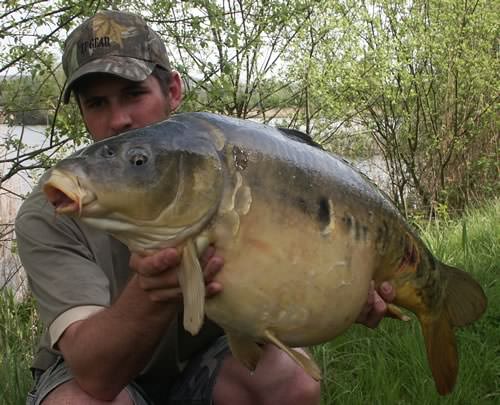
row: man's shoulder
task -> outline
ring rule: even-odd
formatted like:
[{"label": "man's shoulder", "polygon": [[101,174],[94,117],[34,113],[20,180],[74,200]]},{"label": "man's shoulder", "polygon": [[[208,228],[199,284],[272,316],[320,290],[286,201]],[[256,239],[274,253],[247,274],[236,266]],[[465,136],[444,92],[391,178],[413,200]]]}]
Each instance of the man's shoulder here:
[{"label": "man's shoulder", "polygon": [[33,189],[22,203],[17,213],[16,218],[16,223],[23,217],[30,214],[36,214],[39,216],[50,216],[54,217],[55,213],[53,207],[46,198],[42,190],[42,184],[46,179],[50,170],[50,169],[43,174],[38,183],[34,187]]},{"label": "man's shoulder", "polygon": [[[43,192],[43,185],[50,175],[53,168],[48,168],[43,174],[40,178],[38,182],[34,187],[30,194],[26,197],[18,211],[16,219],[26,214],[35,212],[44,215],[49,215],[53,217],[56,215],[53,208]],[[70,158],[76,156],[86,149],[86,147],[83,147],[70,154],[67,158]]]},{"label": "man's shoulder", "polygon": [[[53,167],[46,170],[21,205],[19,211],[18,209],[17,217],[23,216],[25,213],[38,212],[41,214],[55,215],[53,207],[47,199],[43,191],[43,184],[48,180],[53,169]],[[65,157],[67,158],[71,158],[81,153],[87,147],[82,147]]]},{"label": "man's shoulder", "polygon": [[51,169],[48,169],[42,176],[31,192],[23,202],[18,210],[15,221],[15,229],[18,239],[25,237],[36,238],[40,241],[49,241],[58,234],[72,235],[72,238],[84,241],[92,238],[93,232],[89,232],[78,219],[65,215],[58,215],[52,205],[46,197],[43,191],[43,185],[50,174]]},{"label": "man's shoulder", "polygon": [[32,210],[38,210],[44,207],[45,203],[48,203],[42,191],[41,185],[46,177],[48,170],[42,176],[38,183],[35,185],[31,191],[26,197],[22,203],[17,213],[17,217],[23,214]]}]

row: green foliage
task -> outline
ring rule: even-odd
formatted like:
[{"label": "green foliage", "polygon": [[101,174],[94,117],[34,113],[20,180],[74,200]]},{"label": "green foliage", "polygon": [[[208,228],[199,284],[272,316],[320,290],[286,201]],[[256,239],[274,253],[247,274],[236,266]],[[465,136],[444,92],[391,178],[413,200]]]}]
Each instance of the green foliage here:
[{"label": "green foliage", "polygon": [[[352,122],[369,131],[384,158],[393,186],[392,194],[396,202],[402,207],[408,191],[416,190],[424,207],[430,207],[433,202],[447,203],[459,209],[476,199],[490,198],[499,192],[498,183],[494,181],[499,171],[498,146],[498,55],[494,52],[498,29],[496,7],[490,2],[458,3],[454,1],[428,0],[414,2],[377,1],[373,2],[335,1],[325,2],[323,8],[314,9],[312,21],[326,21],[322,26],[313,26],[300,39],[293,54],[297,61],[307,48],[311,51],[303,56],[304,62],[296,65],[292,71],[297,77],[308,78],[302,87],[307,94],[310,105],[306,107],[306,121],[319,111],[321,118],[329,117],[338,122]],[[324,126],[319,128],[326,140],[334,138],[337,127]]]},{"label": "green foliage", "polygon": [[33,300],[28,297],[20,302],[16,301],[12,293],[7,290],[0,290],[0,345],[1,349],[0,360],[0,403],[7,405],[16,405],[25,403],[27,393],[31,386],[31,377],[29,369],[33,358],[33,354],[40,335],[41,326],[36,313]]},{"label": "green foliage", "polygon": [[[51,80],[51,73],[44,71],[41,65],[35,65],[28,75],[23,75],[9,80],[5,80],[1,83],[0,92],[0,102],[4,107],[4,114],[8,123],[12,125],[49,125],[60,91],[54,80]],[[53,63],[49,54],[47,63]]]},{"label": "green foliage", "polygon": [[298,27],[289,27],[289,16],[299,12],[297,2],[284,3],[280,1],[257,2],[246,0],[241,2],[189,0],[181,3],[173,3],[169,1],[158,1],[151,4],[145,3],[139,9],[144,10],[147,4],[149,12],[142,14],[159,28],[160,32],[165,34],[174,65],[182,74],[185,79],[186,94],[183,110],[207,110],[245,118],[260,113],[264,113],[277,105],[271,101],[275,94],[290,86],[290,83],[278,80],[280,68],[276,62],[288,44],[288,39]]},{"label": "green foliage", "polygon": [[498,276],[500,259],[500,201],[496,200],[475,209],[468,209],[462,219],[451,219],[445,210],[433,220],[420,228],[424,240],[439,259],[462,268],[469,268],[471,272],[481,274],[483,278],[494,284]]}]

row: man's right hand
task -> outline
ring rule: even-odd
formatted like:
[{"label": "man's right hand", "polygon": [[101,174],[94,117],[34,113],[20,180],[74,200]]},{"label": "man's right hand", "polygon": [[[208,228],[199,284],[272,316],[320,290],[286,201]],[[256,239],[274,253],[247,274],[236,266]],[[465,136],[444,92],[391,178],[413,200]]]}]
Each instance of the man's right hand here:
[{"label": "man's right hand", "polygon": [[[180,253],[174,248],[162,249],[151,256],[131,255],[129,265],[135,273],[116,301],[109,307],[97,312],[88,318],[76,321],[67,327],[57,343],[79,386],[92,397],[109,401],[117,396],[123,389],[147,364],[165,331],[176,315],[178,306],[182,300],[176,269],[180,262]],[[209,248],[200,260],[204,274],[207,296],[212,296],[222,290],[222,285],[213,279],[223,266],[223,259],[219,256],[214,256],[214,248]]]},{"label": "man's right hand", "polygon": [[[146,291],[151,300],[157,302],[181,302],[182,296],[177,275],[177,266],[180,264],[181,256],[180,252],[174,248],[165,248],[149,256],[145,256],[133,253],[130,259],[130,266],[137,275],[139,284],[142,289]],[[209,247],[202,256],[201,261],[205,280],[207,297],[211,297],[222,291],[222,285],[213,280],[223,266],[223,258],[215,255],[215,248]]]}]

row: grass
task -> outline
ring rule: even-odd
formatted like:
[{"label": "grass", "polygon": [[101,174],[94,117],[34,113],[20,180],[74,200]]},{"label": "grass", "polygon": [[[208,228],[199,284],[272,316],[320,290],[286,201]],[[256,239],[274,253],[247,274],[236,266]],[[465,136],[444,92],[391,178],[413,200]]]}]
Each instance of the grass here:
[{"label": "grass", "polygon": [[[436,392],[427,362],[420,327],[414,317],[407,323],[387,319],[375,330],[356,325],[343,335],[328,343],[313,348],[313,353],[323,370],[322,405],[329,405],[379,405],[434,405],[475,405],[500,404],[500,280],[500,201],[470,212],[459,220],[437,220],[421,225],[420,230],[423,238],[437,257],[448,263],[469,271],[484,287],[489,303],[486,314],[477,322],[467,328],[456,330],[460,360],[458,380],[453,393],[441,398]],[[4,291],[0,293],[0,405],[24,405],[26,394],[31,386],[29,367],[40,328],[32,298],[20,303],[15,301],[11,293]]]},{"label": "grass", "polygon": [[26,403],[26,395],[31,387],[32,381],[29,369],[32,359],[32,355],[36,345],[41,327],[31,298],[27,298],[22,302],[17,302],[11,292],[3,289],[0,294],[0,405],[17,405]]}]

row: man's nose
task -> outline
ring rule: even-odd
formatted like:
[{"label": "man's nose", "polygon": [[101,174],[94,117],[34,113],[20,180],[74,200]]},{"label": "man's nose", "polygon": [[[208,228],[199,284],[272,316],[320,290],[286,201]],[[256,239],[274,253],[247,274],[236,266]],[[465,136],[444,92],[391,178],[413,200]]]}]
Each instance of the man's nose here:
[{"label": "man's nose", "polygon": [[132,119],[131,115],[126,108],[123,108],[123,106],[117,105],[112,105],[110,111],[110,115],[109,120],[110,124],[110,128],[113,134],[114,135],[118,134],[132,128]]}]

